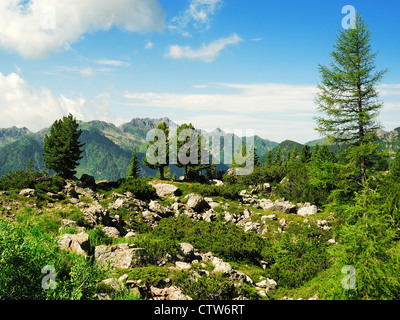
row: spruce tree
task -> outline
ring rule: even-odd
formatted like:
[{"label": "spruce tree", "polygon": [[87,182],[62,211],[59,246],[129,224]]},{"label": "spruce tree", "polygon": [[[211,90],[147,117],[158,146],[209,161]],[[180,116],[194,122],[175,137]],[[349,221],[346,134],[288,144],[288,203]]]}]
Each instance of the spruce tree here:
[{"label": "spruce tree", "polygon": [[43,157],[46,167],[54,171],[61,176],[67,179],[72,179],[76,173],[75,169],[79,164],[79,160],[83,159],[81,155],[83,151],[80,149],[85,145],[79,142],[79,140],[82,130],[79,129],[79,125],[75,118],[70,113],[68,116],[54,122],[50,129],[50,135],[45,135],[44,140]]},{"label": "spruce tree", "polygon": [[317,130],[328,137],[330,142],[345,143],[356,147],[357,164],[359,168],[361,182],[365,186],[366,157],[376,149],[370,147],[372,142],[376,137],[376,132],[380,127],[376,119],[383,104],[378,99],[377,85],[387,70],[375,71],[376,67],[374,61],[378,53],[372,53],[370,43],[371,35],[360,14],[357,13],[354,28],[340,31],[334,46],[334,50],[331,54],[333,61],[329,67],[320,64],[319,69],[322,83],[318,86],[319,92],[316,99],[319,111],[327,116],[316,118]]},{"label": "spruce tree", "polygon": [[282,153],[281,146],[279,146],[275,155],[274,164],[276,166],[281,166],[283,163]]},{"label": "spruce tree", "polygon": [[130,178],[135,179],[139,177],[140,169],[140,167],[137,154],[137,150],[136,145],[133,150],[133,152],[132,156],[128,173],[128,178]]}]

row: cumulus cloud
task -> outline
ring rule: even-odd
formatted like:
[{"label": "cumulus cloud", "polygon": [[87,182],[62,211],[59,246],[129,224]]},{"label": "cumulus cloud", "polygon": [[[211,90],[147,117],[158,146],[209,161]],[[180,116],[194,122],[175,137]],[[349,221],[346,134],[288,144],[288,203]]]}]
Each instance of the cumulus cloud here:
[{"label": "cumulus cloud", "polygon": [[179,15],[173,18],[168,28],[171,30],[176,31],[180,33],[185,36],[190,36],[190,33],[185,29],[190,25],[197,29],[209,29],[211,24],[212,18],[221,7],[222,5],[222,0],[191,0],[188,9]]},{"label": "cumulus cloud", "polygon": [[175,59],[186,59],[199,60],[205,62],[213,62],[223,49],[230,45],[235,45],[242,41],[244,41],[236,34],[234,34],[229,37],[219,39],[209,44],[203,44],[197,49],[193,49],[189,46],[185,46],[173,45],[168,48],[165,57]]},{"label": "cumulus cloud", "polygon": [[101,30],[107,30],[114,26],[128,31],[142,33],[161,30],[165,28],[165,14],[157,0],[70,0],[66,1],[46,0],[30,0],[26,1],[14,0],[0,0],[0,46],[8,50],[15,51],[27,58],[40,58],[51,52],[57,51],[61,48],[69,48],[71,43],[78,41],[84,34]]},{"label": "cumulus cloud", "polygon": [[53,121],[65,115],[71,113],[79,119],[83,118],[82,113],[82,109],[86,101],[84,98],[70,99],[63,95],[57,97],[53,95],[51,91],[46,88],[38,90],[32,89],[17,73],[12,73],[7,76],[0,73],[0,103],[3,107],[0,110],[0,127],[4,128],[13,126],[22,127],[26,127],[35,132],[51,125]]}]

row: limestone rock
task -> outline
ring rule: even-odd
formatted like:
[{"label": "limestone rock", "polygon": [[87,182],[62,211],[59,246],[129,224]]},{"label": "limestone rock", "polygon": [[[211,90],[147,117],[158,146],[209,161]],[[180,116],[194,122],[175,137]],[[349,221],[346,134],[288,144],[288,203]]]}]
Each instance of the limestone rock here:
[{"label": "limestone rock", "polygon": [[195,211],[196,212],[200,212],[204,210],[209,208],[209,205],[204,199],[201,195],[193,193],[189,194],[184,198],[186,198],[188,199],[186,206],[187,204],[187,207]]},{"label": "limestone rock", "polygon": [[178,196],[182,194],[181,190],[176,186],[171,184],[163,183],[158,183],[156,184],[152,183],[151,185],[155,188],[156,192],[159,197],[165,197],[170,195],[174,196]]},{"label": "limestone rock", "polygon": [[149,256],[145,249],[141,248],[137,248],[133,245],[125,243],[114,245],[109,247],[104,245],[96,246],[94,255],[96,259],[100,265],[107,263],[107,261],[111,261],[112,266],[116,268],[126,269],[146,266],[150,259]]},{"label": "limestone rock", "polygon": [[21,190],[19,194],[28,198],[37,196],[36,191],[37,190],[28,188],[26,189]]},{"label": "limestone rock", "polygon": [[89,252],[90,248],[89,235],[84,232],[82,232],[78,234],[65,234],[60,237],[59,242],[60,248],[65,250],[74,251],[78,254],[82,254],[87,255]]}]

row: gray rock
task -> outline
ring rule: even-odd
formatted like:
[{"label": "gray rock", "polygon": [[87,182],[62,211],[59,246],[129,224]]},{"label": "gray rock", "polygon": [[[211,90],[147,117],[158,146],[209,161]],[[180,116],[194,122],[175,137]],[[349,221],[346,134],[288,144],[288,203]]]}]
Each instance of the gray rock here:
[{"label": "gray rock", "polygon": [[164,215],[165,217],[167,212],[165,208],[157,201],[155,200],[151,200],[149,206],[149,210],[154,212],[158,214],[163,217]]},{"label": "gray rock", "polygon": [[37,190],[28,188],[26,189],[21,190],[19,194],[28,198],[32,197],[36,197],[37,193],[36,195],[36,191]]},{"label": "gray rock", "polygon": [[59,239],[59,245],[61,249],[64,249],[70,251],[74,251],[78,254],[88,255],[90,248],[89,235],[84,232],[82,232],[78,234],[66,234],[62,235]]},{"label": "gray rock", "polygon": [[103,228],[106,235],[112,238],[119,238],[121,235],[118,229],[114,227],[107,226],[103,227]]},{"label": "gray rock", "polygon": [[298,210],[297,214],[304,217],[316,214],[318,210],[316,206],[314,205],[309,204],[311,203],[306,203],[305,205]]},{"label": "gray rock", "polygon": [[187,270],[191,268],[191,264],[185,262],[177,261],[175,264],[178,269],[183,270]]},{"label": "gray rock", "polygon": [[292,204],[290,201],[286,201],[277,200],[274,204],[274,210],[284,213],[288,214],[292,213],[296,213],[297,207],[296,209],[296,205]]},{"label": "gray rock", "polygon": [[150,259],[150,258],[146,250],[142,248],[137,248],[133,245],[125,243],[114,245],[109,247],[104,245],[96,246],[94,255],[100,266],[101,265],[105,264],[109,261],[111,261],[111,265],[116,268],[126,269],[146,266]]},{"label": "gray rock", "polygon": [[272,279],[267,278],[257,283],[256,284],[257,287],[264,289],[275,289],[277,285],[276,281],[275,281]]},{"label": "gray rock", "polygon": [[196,212],[200,212],[204,210],[204,209],[208,209],[210,207],[209,205],[204,199],[201,195],[193,193],[189,194],[185,197],[185,198],[189,199],[188,200],[186,204],[187,207],[195,211]]},{"label": "gray rock", "polygon": [[213,272],[217,273],[221,273],[225,275],[231,275],[234,271],[230,264],[226,262],[225,263],[222,259],[215,257],[213,257],[212,262],[215,267],[213,271]]},{"label": "gray rock", "polygon": [[156,184],[152,183],[150,184],[155,188],[156,192],[159,197],[165,197],[170,195],[174,196],[178,196],[182,194],[181,190],[176,186],[171,184],[161,183]]}]

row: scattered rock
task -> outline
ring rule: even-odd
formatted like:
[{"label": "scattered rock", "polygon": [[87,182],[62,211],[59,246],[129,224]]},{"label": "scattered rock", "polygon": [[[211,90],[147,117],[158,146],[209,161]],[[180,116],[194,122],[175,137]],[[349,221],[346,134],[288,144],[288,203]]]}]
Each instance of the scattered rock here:
[{"label": "scattered rock", "polygon": [[178,269],[183,270],[187,270],[191,268],[191,264],[184,262],[178,261],[174,263],[176,264],[175,265]]},{"label": "scattered rock", "polygon": [[229,263],[225,262],[221,259],[216,257],[213,257],[212,262],[215,267],[213,271],[213,272],[217,273],[220,272],[225,275],[230,275],[233,273],[233,269]]},{"label": "scattered rock", "polygon": [[161,205],[158,201],[154,200],[151,200],[149,206],[149,210],[154,212],[161,216],[162,217],[166,216],[166,214],[167,212],[165,207]]},{"label": "scattered rock", "polygon": [[152,286],[151,285],[150,291],[152,296],[152,300],[192,300],[192,298],[184,294],[180,288],[173,286],[166,288],[159,288]]},{"label": "scattered rock", "polygon": [[78,254],[88,255],[90,248],[89,235],[84,232],[82,232],[78,234],[65,234],[60,237],[59,241],[59,245],[61,249],[69,250],[70,251],[74,251]]},{"label": "scattered rock", "polygon": [[200,194],[191,193],[184,197],[188,200],[186,204],[187,208],[194,210],[196,212],[201,212],[205,209],[207,209],[210,207],[209,205]]},{"label": "scattered rock", "polygon": [[142,248],[137,248],[133,245],[125,243],[114,245],[109,247],[105,245],[96,246],[94,254],[95,258],[100,265],[105,264],[109,261],[111,261],[112,266],[116,268],[126,269],[146,266],[150,259],[146,250]]},{"label": "scattered rock", "polygon": [[37,194],[35,189],[32,189],[29,188],[21,190],[19,194],[28,198],[32,197],[36,197]]},{"label": "scattered rock", "polygon": [[307,203],[302,207],[300,208],[297,213],[298,215],[306,217],[307,216],[314,215],[316,214],[318,210],[316,206],[314,205],[309,204],[311,203]]},{"label": "scattered rock", "polygon": [[317,227],[326,231],[329,231],[331,229],[330,224],[327,220],[317,220]]},{"label": "scattered rock", "polygon": [[182,193],[180,189],[176,186],[171,184],[161,183],[153,184],[155,183],[150,183],[155,189],[158,196],[161,197],[165,197],[170,195],[175,196],[180,196]]},{"label": "scattered rock", "polygon": [[118,229],[114,227],[107,226],[103,227],[103,228],[106,235],[112,238],[119,238],[121,235]]}]

